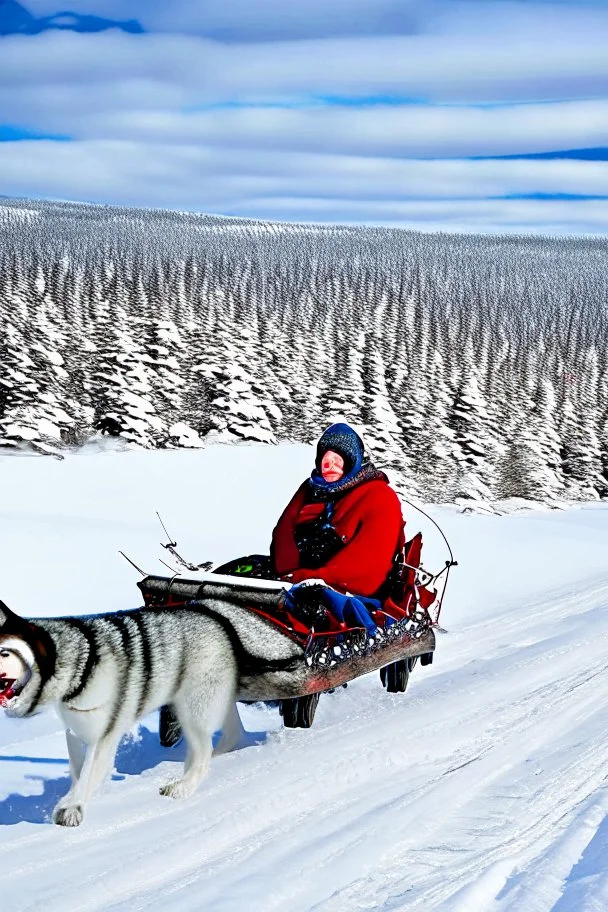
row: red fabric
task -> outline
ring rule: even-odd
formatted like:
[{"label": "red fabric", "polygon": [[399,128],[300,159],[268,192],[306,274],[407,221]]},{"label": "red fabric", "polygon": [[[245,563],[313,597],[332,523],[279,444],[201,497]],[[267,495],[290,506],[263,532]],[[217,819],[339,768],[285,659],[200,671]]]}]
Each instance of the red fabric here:
[{"label": "red fabric", "polygon": [[[420,566],[422,545],[422,534],[419,532],[408,542],[405,545],[403,554],[404,562],[412,567],[418,568]],[[405,590],[411,589],[414,584],[416,576],[416,571],[411,569],[405,569],[402,578]]]},{"label": "red fabric", "polygon": [[302,484],[284,511],[273,532],[271,549],[277,572],[283,578],[295,583],[310,578],[320,578],[337,590],[365,596],[374,596],[385,581],[391,569],[394,555],[403,542],[403,517],[398,496],[386,481],[378,479],[364,483],[345,494],[335,502],[332,524],[345,543],[343,549],[322,567],[314,569],[300,567],[300,558],[294,535],[296,525],[303,521],[309,521],[319,515],[325,507],[323,503],[305,504],[307,483]]}]

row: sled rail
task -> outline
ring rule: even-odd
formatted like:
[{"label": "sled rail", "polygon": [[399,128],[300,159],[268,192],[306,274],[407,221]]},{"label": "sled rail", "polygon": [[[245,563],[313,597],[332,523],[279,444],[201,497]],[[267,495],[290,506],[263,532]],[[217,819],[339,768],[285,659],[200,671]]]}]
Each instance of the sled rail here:
[{"label": "sled rail", "polygon": [[194,578],[190,577],[186,578],[176,575],[172,577],[149,575],[137,583],[146,603],[152,605],[182,602],[207,598],[225,598],[237,604],[253,604],[268,605],[277,604],[282,593],[290,589],[292,584],[280,581],[232,576],[204,572]]}]

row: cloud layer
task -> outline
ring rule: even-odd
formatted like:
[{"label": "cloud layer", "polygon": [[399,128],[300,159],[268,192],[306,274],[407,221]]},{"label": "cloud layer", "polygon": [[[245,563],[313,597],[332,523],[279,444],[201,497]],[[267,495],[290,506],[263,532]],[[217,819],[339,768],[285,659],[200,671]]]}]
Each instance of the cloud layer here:
[{"label": "cloud layer", "polygon": [[[597,3],[430,0],[335,0],[293,0],[288,6],[273,0],[147,2],[132,0],[73,0],[69,10],[78,15],[138,21],[146,33],[129,34],[113,29],[89,34],[67,30],[0,37],[0,140],[0,193],[183,208],[284,219],[387,223],[478,230],[516,230],[608,233],[608,130],[608,9]],[[572,151],[594,149],[589,161],[517,159],[521,155]],[[52,16],[60,11],[55,0],[31,0],[24,5],[34,17]]]}]

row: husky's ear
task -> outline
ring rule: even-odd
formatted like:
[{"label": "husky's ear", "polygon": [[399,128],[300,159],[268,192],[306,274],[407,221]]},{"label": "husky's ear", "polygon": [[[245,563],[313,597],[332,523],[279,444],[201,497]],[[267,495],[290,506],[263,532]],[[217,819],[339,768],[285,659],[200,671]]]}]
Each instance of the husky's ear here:
[{"label": "husky's ear", "polygon": [[13,614],[13,613],[4,602],[0,600],[0,629],[5,626]]}]

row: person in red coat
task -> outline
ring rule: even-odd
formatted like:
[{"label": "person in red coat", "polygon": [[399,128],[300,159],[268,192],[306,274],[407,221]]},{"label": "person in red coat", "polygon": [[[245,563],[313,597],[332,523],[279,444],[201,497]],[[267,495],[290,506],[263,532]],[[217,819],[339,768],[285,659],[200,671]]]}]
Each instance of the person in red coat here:
[{"label": "person in red coat", "polygon": [[271,556],[277,576],[295,584],[310,579],[321,580],[339,592],[381,598],[396,552],[402,548],[404,522],[399,498],[389,484],[387,476],[376,468],[365,453],[363,441],[350,426],[340,423],[329,427],[318,441],[314,472],[298,489],[280,517],[272,535]]}]

